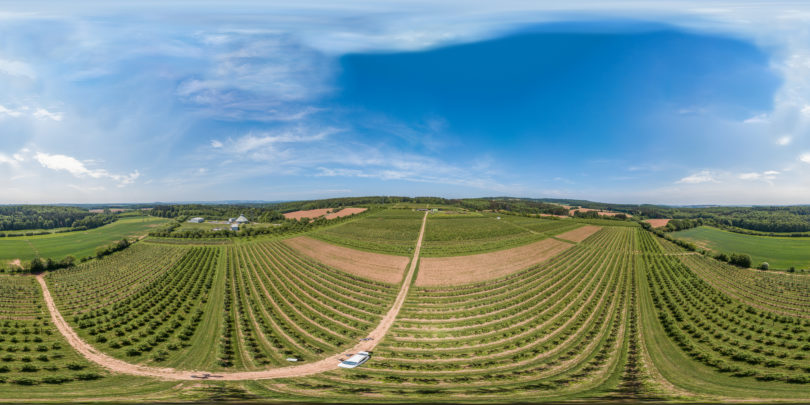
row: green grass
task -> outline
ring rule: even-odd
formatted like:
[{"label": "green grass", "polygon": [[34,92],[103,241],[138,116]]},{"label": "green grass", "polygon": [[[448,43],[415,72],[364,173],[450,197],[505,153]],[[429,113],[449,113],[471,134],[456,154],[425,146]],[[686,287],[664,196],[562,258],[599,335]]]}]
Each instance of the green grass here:
[{"label": "green grass", "polygon": [[772,269],[786,269],[793,267],[800,269],[810,269],[810,238],[796,237],[776,237],[748,235],[730,232],[707,226],[698,227],[673,233],[674,237],[692,242],[699,246],[717,252],[733,253],[731,252],[750,254],[754,266],[767,261]]},{"label": "green grass", "polygon": [[97,247],[109,244],[124,237],[138,237],[144,235],[151,229],[168,221],[162,218],[138,216],[138,217],[121,219],[113,223],[91,230],[25,237],[0,238],[0,261],[4,262],[16,259],[26,261],[37,257],[59,259],[69,255],[79,258],[94,256]]}]

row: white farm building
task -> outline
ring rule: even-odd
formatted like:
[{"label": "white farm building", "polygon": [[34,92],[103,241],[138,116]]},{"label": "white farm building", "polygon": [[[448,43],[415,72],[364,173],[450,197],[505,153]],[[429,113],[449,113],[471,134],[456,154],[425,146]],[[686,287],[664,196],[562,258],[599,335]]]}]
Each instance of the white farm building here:
[{"label": "white farm building", "polygon": [[243,215],[240,215],[235,221],[235,223],[240,224],[244,224],[249,222],[247,218]]},{"label": "white farm building", "polygon": [[194,223],[202,223],[204,222],[204,218],[200,217],[194,217],[196,218],[192,218],[187,222]]}]

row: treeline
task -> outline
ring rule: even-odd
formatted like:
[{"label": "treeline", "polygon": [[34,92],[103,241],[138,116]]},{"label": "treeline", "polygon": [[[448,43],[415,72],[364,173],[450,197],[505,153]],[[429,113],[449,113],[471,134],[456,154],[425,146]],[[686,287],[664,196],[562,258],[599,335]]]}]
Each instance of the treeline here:
[{"label": "treeline", "polygon": [[618,213],[614,215],[602,215],[597,211],[575,211],[572,216],[576,218],[589,219],[598,219],[615,220],[619,220],[623,221],[628,219],[627,214],[622,213]]},{"label": "treeline", "polygon": [[[713,257],[717,260],[723,261],[736,266],[747,268],[751,267],[752,261],[750,255],[746,254],[734,253],[728,254],[720,252]],[[767,263],[764,263],[765,265],[764,271],[768,269]]]},{"label": "treeline", "polygon": [[491,197],[489,198],[452,200],[448,200],[448,204],[458,205],[469,210],[480,210],[507,211],[519,214],[536,214],[559,215],[568,215],[568,209],[557,204],[553,204],[535,200],[527,199],[519,199],[504,197]]},{"label": "treeline", "polygon": [[120,240],[109,245],[100,247],[96,249],[96,258],[101,258],[116,252],[121,251],[129,247],[131,243],[126,237]]},{"label": "treeline", "polygon": [[[13,273],[38,273],[72,267],[78,262],[85,262],[94,258],[93,256],[84,257],[78,260],[72,255],[69,255],[60,260],[55,260],[51,258],[35,258],[18,266],[12,266],[7,268],[0,268],[0,273],[8,272]],[[137,241],[130,241],[125,238],[106,246],[102,246],[96,249],[95,258],[100,258],[125,249]]]},{"label": "treeline", "polygon": [[[705,255],[709,255],[711,252],[704,250],[698,248],[694,243],[679,239],[673,237],[662,229],[654,229],[647,223],[642,223],[642,226],[659,237],[667,240],[689,251],[698,252]],[[739,253],[724,253],[720,252],[712,256],[714,259],[728,263],[739,267],[748,268],[752,267],[752,259],[749,254]],[[763,263],[760,268],[766,271],[769,267],[767,263]]]},{"label": "treeline", "polygon": [[674,219],[670,220],[667,224],[662,230],[668,232],[684,230],[693,228],[704,225],[704,220],[699,218],[697,219]]},{"label": "treeline", "polygon": [[283,213],[295,211],[328,208],[338,208],[350,206],[370,206],[408,202],[424,204],[435,204],[458,205],[459,200],[452,200],[436,197],[367,196],[369,197],[352,197],[272,203],[218,204],[170,204],[154,206],[150,213],[154,216],[177,219],[182,221],[195,217],[202,217],[208,219],[222,220],[244,215],[252,222],[259,222],[266,223],[284,220]]},{"label": "treeline", "polygon": [[363,206],[402,203],[434,204],[457,205],[459,200],[453,200],[437,197],[415,197],[393,196],[367,196],[363,197],[353,197],[337,198],[318,200],[312,200],[285,202],[268,204],[267,207],[272,208],[283,213],[301,210],[306,210],[328,208],[336,208],[350,206]]},{"label": "treeline", "polygon": [[207,219],[226,220],[230,218],[234,218],[244,215],[251,221],[256,222],[272,222],[284,219],[282,214],[275,209],[262,206],[236,205],[180,204],[175,205],[162,205],[154,206],[149,215],[166,218],[172,218],[180,220],[181,222],[194,217],[202,217]]},{"label": "treeline", "polygon": [[645,217],[652,218],[665,218],[702,220],[704,224],[719,227],[733,231],[748,230],[769,233],[793,233],[810,232],[810,206],[783,206],[724,207],[680,208],[654,207],[650,206],[640,210]]},{"label": "treeline", "polygon": [[13,206],[0,206],[0,231],[10,231],[36,229],[70,228],[81,227],[91,228],[108,223],[104,214],[95,214],[83,209],[75,207],[55,206],[17,205]]},{"label": "treeline", "polygon": [[702,220],[703,224],[715,226],[737,232],[754,231],[781,236],[809,236],[801,233],[810,233],[810,206],[770,206],[726,207],[710,206],[676,207],[646,204],[623,204],[603,203],[584,200],[566,199],[518,199],[522,200],[561,204],[601,210],[606,210],[630,214],[635,217],[648,218],[658,218]]},{"label": "treeline", "polygon": [[317,218],[309,222],[286,219],[279,223],[274,225],[257,227],[248,225],[241,226],[239,231],[234,231],[227,229],[223,229],[216,231],[196,228],[190,229],[177,229],[181,227],[181,222],[174,222],[150,232],[149,236],[153,237],[176,238],[190,238],[194,239],[211,238],[246,237],[264,235],[286,235],[308,231],[326,225],[331,225],[343,222],[355,218],[360,215],[364,215],[374,210],[365,211],[365,212],[328,220],[324,217]]},{"label": "treeline", "polygon": [[75,257],[71,256],[67,256],[60,260],[55,260],[51,258],[35,258],[29,261],[23,263],[19,266],[0,267],[0,273],[40,273],[46,271],[51,271],[64,268],[68,268],[74,266],[77,261]]}]

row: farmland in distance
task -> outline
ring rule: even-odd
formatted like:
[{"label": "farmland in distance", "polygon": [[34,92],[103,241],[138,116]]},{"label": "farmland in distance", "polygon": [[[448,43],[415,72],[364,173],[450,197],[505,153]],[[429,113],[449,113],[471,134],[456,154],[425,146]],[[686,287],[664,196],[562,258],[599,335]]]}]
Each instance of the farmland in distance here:
[{"label": "farmland in distance", "polygon": [[673,233],[674,237],[692,242],[701,247],[709,249],[715,252],[732,253],[744,253],[751,255],[753,267],[763,262],[769,263],[771,269],[787,270],[791,267],[798,269],[810,269],[810,237],[780,237],[749,235],[727,231],[707,226],[698,227]]},{"label": "farmland in distance", "polygon": [[[360,271],[328,266],[301,245],[275,237],[234,238],[231,243],[206,245],[203,241],[166,238],[147,239],[112,255],[43,275],[57,310],[77,336],[97,351],[137,369],[164,370],[175,381],[111,371],[76,352],[55,327],[33,275],[0,276],[3,305],[0,314],[0,398],[53,399],[53,385],[68,393],[67,398],[104,398],[110,392],[126,392],[125,379],[132,379],[132,394],[145,400],[211,399],[224,392],[249,399],[357,401],[361,400],[524,402],[590,399],[658,399],[693,401],[745,399],[809,400],[810,376],[810,283],[806,275],[741,269],[683,249],[630,222],[555,220],[483,213],[449,214],[379,208],[361,217],[298,236],[341,247],[333,253],[352,258],[352,250],[398,255],[396,271],[414,271],[412,284],[368,278]],[[336,357],[351,351],[384,322],[398,301],[402,304],[384,335],[373,341],[372,359],[358,369],[338,369]],[[419,271],[430,271],[433,279],[442,279],[442,265],[420,268],[426,261],[477,259],[475,264],[486,267],[470,273],[447,267],[455,275],[439,283],[419,283]],[[524,263],[503,271],[488,255]],[[223,376],[230,381],[195,381],[201,370]],[[422,256],[413,256],[423,222]],[[513,255],[537,254],[536,261]],[[547,250],[526,253],[533,245]],[[344,268],[351,262],[334,261]]]},{"label": "farmland in distance", "polygon": [[120,219],[110,224],[94,229],[44,235],[11,237],[0,238],[0,261],[23,260],[30,260],[36,257],[51,258],[58,260],[70,254],[78,259],[94,255],[97,247],[109,244],[125,237],[134,238],[145,235],[152,229],[169,221],[165,219],[146,216],[138,216]]}]

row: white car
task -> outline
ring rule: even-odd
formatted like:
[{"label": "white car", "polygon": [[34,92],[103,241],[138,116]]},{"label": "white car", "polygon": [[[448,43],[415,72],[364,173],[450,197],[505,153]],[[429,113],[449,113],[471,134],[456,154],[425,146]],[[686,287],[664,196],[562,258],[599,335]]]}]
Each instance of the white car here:
[{"label": "white car", "polygon": [[349,359],[345,360],[338,364],[338,367],[345,368],[355,368],[361,365],[367,361],[370,357],[369,352],[361,351],[356,354],[352,355]]}]

